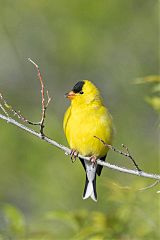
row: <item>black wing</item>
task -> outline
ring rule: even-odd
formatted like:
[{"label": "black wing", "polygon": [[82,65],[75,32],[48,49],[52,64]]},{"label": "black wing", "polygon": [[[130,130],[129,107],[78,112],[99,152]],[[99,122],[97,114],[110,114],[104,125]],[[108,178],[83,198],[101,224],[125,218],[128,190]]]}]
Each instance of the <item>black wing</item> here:
[{"label": "black wing", "polygon": [[[99,165],[98,164],[96,172],[98,176],[100,176],[103,168],[103,166]],[[100,158],[100,160],[105,161],[106,158],[106,154],[105,156]]]},{"label": "black wing", "polygon": [[86,169],[84,161],[82,158],[79,158],[83,166],[85,171],[86,171]]}]

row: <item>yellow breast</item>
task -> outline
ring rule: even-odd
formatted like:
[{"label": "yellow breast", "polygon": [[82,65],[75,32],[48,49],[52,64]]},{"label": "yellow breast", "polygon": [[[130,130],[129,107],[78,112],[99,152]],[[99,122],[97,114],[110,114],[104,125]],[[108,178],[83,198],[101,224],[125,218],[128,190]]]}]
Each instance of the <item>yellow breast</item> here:
[{"label": "yellow breast", "polygon": [[91,105],[93,104],[76,108],[75,106],[75,108],[71,106],[67,111],[64,118],[64,130],[69,144],[72,149],[76,149],[79,153],[85,156],[90,156],[94,155],[98,157],[100,157],[105,156],[108,150],[99,140],[94,137],[95,136],[96,136],[108,143],[111,143],[112,137],[112,120],[106,108],[102,105]]}]

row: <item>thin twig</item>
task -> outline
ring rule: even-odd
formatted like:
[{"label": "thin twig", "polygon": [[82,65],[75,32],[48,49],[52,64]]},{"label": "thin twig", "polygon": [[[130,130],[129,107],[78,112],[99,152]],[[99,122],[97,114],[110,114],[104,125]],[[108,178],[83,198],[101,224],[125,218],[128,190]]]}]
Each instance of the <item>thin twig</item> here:
[{"label": "thin twig", "polygon": [[48,100],[47,98],[47,103],[45,107],[47,109],[48,106],[52,98],[49,96],[49,93],[47,89],[46,94],[47,92],[47,96]]},{"label": "thin twig", "polygon": [[130,159],[133,163],[137,169],[138,171],[142,171],[139,167],[138,165],[133,158],[129,151],[128,147],[123,144],[122,145],[122,146],[127,152],[128,153],[122,152],[122,154]]},{"label": "thin twig", "polygon": [[159,184],[160,180],[156,180],[154,183],[146,187],[139,189],[139,191],[142,191],[152,188],[158,184]]},{"label": "thin twig", "polygon": [[[0,107],[7,117],[9,117],[8,113],[7,112],[3,106],[4,105],[0,104]],[[3,98],[1,92],[0,94],[0,98],[3,102]]]},{"label": "thin twig", "polygon": [[6,111],[2,105],[0,103],[0,107],[7,117],[9,117],[8,113]]},{"label": "thin twig", "polygon": [[[149,185],[149,186],[139,189],[135,190],[136,191],[144,191],[150,189],[154,187],[158,184],[159,184],[160,180],[156,180],[154,183]],[[125,190],[129,190],[133,191],[133,188],[132,188],[128,186],[122,186],[116,183],[113,183],[117,188]],[[157,192],[158,194],[158,191]]]},{"label": "thin twig", "polygon": [[44,126],[45,110],[45,101],[44,90],[44,86],[41,73],[39,67],[32,59],[28,58],[28,59],[35,67],[37,71],[37,73],[41,86],[41,94],[42,98],[41,96],[42,106],[42,114],[40,124],[40,131],[43,136],[44,134],[43,132]]},{"label": "thin twig", "polygon": [[124,156],[129,158],[133,163],[138,171],[140,172],[142,171],[137,164],[131,155],[129,151],[128,147],[126,147],[123,143],[122,145],[123,149],[124,147],[127,152],[124,152],[116,148],[110,144],[108,144],[98,137],[97,136],[93,136],[96,138],[100,141],[108,148],[114,151],[115,152],[116,152]]},{"label": "thin twig", "polygon": [[44,126],[45,128],[44,122],[47,108],[51,100],[51,97],[50,99],[49,94],[47,90],[47,95],[48,99],[46,105],[45,102],[45,90],[43,80],[39,67],[32,59],[28,58],[28,59],[35,67],[37,71],[37,73],[41,86],[41,100],[42,104],[40,105],[42,105],[41,110],[42,108],[41,119],[39,126],[40,124],[40,132],[43,137],[44,135]]},{"label": "thin twig", "polygon": [[[0,119],[2,119],[8,123],[15,125],[20,128],[27,132],[28,132],[33,135],[58,148],[62,150],[68,155],[71,153],[71,150],[68,148],[47,137],[45,135],[42,139],[41,133],[39,133],[29,128],[9,117],[5,116],[1,114],[0,115]],[[140,172],[137,170],[128,169],[123,167],[120,167],[116,165],[111,164],[108,162],[101,161],[99,158],[97,161],[97,165],[98,164],[105,167],[109,168],[113,170],[120,171],[120,172],[135,175],[140,177],[144,177],[147,178],[160,180],[160,175],[156,174],[149,173],[142,171]],[[85,157],[79,154],[78,157],[82,158],[82,159],[90,161],[90,159],[89,157]]]}]

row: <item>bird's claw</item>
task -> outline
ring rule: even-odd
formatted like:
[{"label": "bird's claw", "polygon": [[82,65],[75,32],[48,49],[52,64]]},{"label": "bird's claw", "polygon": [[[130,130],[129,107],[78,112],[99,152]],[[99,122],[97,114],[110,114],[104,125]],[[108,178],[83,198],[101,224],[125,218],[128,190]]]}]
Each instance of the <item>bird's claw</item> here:
[{"label": "bird's claw", "polygon": [[78,157],[79,152],[77,150],[73,149],[72,148],[70,154],[72,162],[74,163],[75,162],[77,157]]},{"label": "bird's claw", "polygon": [[93,165],[93,168],[95,166],[97,161],[97,157],[93,155],[93,156],[90,157],[90,161]]}]

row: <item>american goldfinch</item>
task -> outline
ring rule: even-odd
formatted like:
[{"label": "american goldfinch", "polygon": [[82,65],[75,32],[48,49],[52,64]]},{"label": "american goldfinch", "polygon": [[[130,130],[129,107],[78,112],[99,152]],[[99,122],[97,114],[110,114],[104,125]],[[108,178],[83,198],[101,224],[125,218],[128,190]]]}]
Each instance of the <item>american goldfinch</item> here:
[{"label": "american goldfinch", "polygon": [[84,160],[80,158],[80,160],[85,170],[86,174],[86,179],[84,191],[83,195],[83,199],[90,197],[95,201],[97,201],[96,182],[96,175],[100,176],[102,170],[102,166],[98,165],[95,160],[99,158],[104,161],[108,152],[108,148],[100,141],[99,141],[95,136],[101,139],[106,143],[110,144],[112,140],[112,119],[106,107],[104,106],[102,98],[99,91],[95,85],[91,81],[87,80],[83,80],[78,82],[72,89],[71,91],[66,94],[66,97],[71,100],[71,104],[65,114],[64,119],[63,126],[66,137],[70,147],[72,150],[73,155],[80,153],[81,155],[90,157],[91,161]]}]

